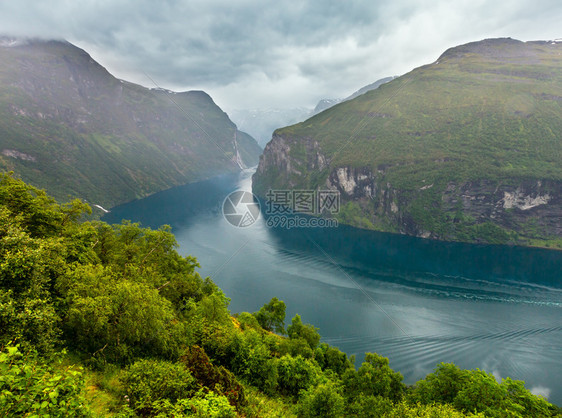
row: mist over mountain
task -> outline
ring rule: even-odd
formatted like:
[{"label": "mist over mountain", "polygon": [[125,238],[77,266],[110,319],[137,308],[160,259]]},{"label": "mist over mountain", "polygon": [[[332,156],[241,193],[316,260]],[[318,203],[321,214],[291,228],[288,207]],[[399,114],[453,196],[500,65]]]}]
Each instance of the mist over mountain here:
[{"label": "mist over mountain", "polygon": [[378,87],[396,77],[387,77],[363,87],[344,99],[324,99],[320,100],[314,109],[303,107],[299,107],[284,109],[237,109],[229,112],[229,115],[237,125],[239,129],[247,132],[255,138],[263,148],[271,139],[272,134],[276,129],[301,122],[312,116],[337,104],[344,101],[350,100]]},{"label": "mist over mountain", "polygon": [[322,99],[318,102],[313,111],[311,116],[315,115],[339,103],[351,100],[355,98],[372,90],[376,89],[383,84],[393,80],[396,76],[391,77],[387,77],[378,80],[370,84],[359,89],[349,96],[345,98],[341,99]]},{"label": "mist over mountain", "polygon": [[158,88],[150,89],[115,78],[86,52],[65,41],[50,41],[3,38],[0,44],[0,169],[14,171],[26,181],[47,190],[57,198],[80,197],[97,204],[110,206],[144,196],[174,186],[255,165],[261,149],[251,136],[238,130],[236,126],[204,91],[191,91],[178,93]]},{"label": "mist over mountain", "polygon": [[237,109],[229,112],[229,115],[236,124],[240,130],[248,132],[251,136],[255,138],[262,147],[266,145],[271,139],[272,134],[274,130],[280,127],[300,122],[309,117],[311,113],[311,109],[303,107],[294,107],[296,108],[282,109]]}]

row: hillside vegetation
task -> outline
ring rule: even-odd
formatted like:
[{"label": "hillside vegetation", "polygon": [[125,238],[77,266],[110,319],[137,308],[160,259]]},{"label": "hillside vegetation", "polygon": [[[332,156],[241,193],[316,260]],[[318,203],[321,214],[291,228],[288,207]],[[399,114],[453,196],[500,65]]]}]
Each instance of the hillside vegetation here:
[{"label": "hillside vegetation", "polygon": [[462,370],[452,364],[439,364],[431,375],[411,386],[404,385],[402,375],[392,370],[386,358],[368,352],[358,370],[346,354],[321,342],[319,331],[296,315],[285,328],[285,304],[274,297],[257,312],[230,315],[227,298],[211,279],[198,276],[196,258],[179,256],[175,239],[167,226],[153,231],[128,222],[117,225],[80,221],[91,208],[77,199],[61,206],[43,192],[8,175],[0,175],[0,416],[52,416],[299,417],[547,417],[560,416],[560,409],[526,390],[523,383],[506,378],[499,384],[492,375],[479,370]]},{"label": "hillside vegetation", "polygon": [[84,51],[66,42],[20,40],[0,42],[0,169],[16,171],[25,180],[65,200],[70,196],[78,196],[92,203],[109,207],[174,186],[255,165],[261,150],[253,138],[237,130],[236,126],[205,92],[197,91],[177,93],[160,89],[150,89],[115,78]]},{"label": "hillside vegetation", "polygon": [[341,222],[373,229],[441,239],[502,243],[511,242],[525,245],[560,244],[562,239],[562,46],[560,42],[522,42],[510,39],[492,39],[451,48],[431,64],[419,68],[353,100],[335,106],[301,123],[277,130],[271,143],[264,151],[254,182],[255,191],[263,196],[268,188],[328,188],[340,190],[344,202]]}]

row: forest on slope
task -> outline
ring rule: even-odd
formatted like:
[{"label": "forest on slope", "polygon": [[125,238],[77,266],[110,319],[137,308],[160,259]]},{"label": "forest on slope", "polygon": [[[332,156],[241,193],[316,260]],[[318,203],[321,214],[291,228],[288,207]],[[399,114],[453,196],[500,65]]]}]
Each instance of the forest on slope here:
[{"label": "forest on slope", "polygon": [[463,370],[452,364],[437,364],[435,371],[413,385],[405,385],[401,374],[391,369],[387,358],[368,352],[363,363],[356,369],[353,358],[322,342],[317,329],[296,315],[285,327],[285,304],[274,297],[257,312],[231,314],[228,309],[229,300],[210,278],[202,278],[197,272],[197,259],[180,255],[169,227],[153,230],[128,222],[115,225],[89,220],[90,206],[77,199],[61,205],[45,193],[8,174],[0,174],[0,416],[72,416],[319,417],[549,417],[562,416],[560,408],[529,392],[522,382],[507,378],[499,382],[490,374],[480,370]]}]

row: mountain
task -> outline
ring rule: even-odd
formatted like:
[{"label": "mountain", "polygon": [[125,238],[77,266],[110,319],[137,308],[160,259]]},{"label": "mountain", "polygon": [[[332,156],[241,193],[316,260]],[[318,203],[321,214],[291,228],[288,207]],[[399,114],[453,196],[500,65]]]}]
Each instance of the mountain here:
[{"label": "mountain", "polygon": [[339,103],[343,101],[343,99],[339,99],[335,98],[337,99],[323,99],[319,100],[312,113],[312,115],[315,115]]},{"label": "mountain", "polygon": [[236,126],[205,92],[199,91],[177,93],[161,89],[150,89],[115,78],[83,50],[63,41],[17,40],[3,38],[0,43],[0,170],[12,170],[26,181],[45,189],[57,198],[80,197],[96,204],[110,206],[147,195],[163,189],[257,164],[261,149],[252,137],[238,130]]},{"label": "mountain", "polygon": [[372,90],[376,89],[382,85],[393,80],[393,79],[398,78],[395,76],[389,76],[391,77],[386,77],[378,80],[368,85],[361,88],[346,98],[341,101],[347,101],[351,100]]},{"label": "mountain", "polygon": [[275,129],[280,127],[299,123],[316,114],[343,101],[350,100],[369,91],[377,88],[381,85],[395,78],[396,77],[386,77],[360,89],[344,99],[321,99],[313,110],[304,107],[283,109],[237,109],[228,112],[230,116],[240,129],[245,131],[257,139],[258,143],[263,147],[269,142]]},{"label": "mountain", "polygon": [[339,103],[351,100],[355,98],[372,90],[376,89],[383,84],[388,82],[392,80],[397,77],[386,77],[375,82],[363,87],[344,99],[321,99],[317,104],[312,113],[313,116]]},{"label": "mountain", "polygon": [[341,103],[301,123],[275,131],[272,140],[265,149],[254,177],[254,191],[263,197],[269,189],[328,189],[340,191],[341,204],[338,217],[341,222],[365,228],[445,240],[562,247],[562,43],[554,41],[522,42],[507,38],[484,40],[448,49],[436,62],[416,69],[348,102]]},{"label": "mountain", "polygon": [[280,127],[289,125],[300,122],[306,119],[310,116],[311,112],[309,108],[301,108],[275,109],[237,109],[229,112],[229,115],[239,128],[247,132],[254,137],[261,146],[265,146],[270,139],[274,130]]}]

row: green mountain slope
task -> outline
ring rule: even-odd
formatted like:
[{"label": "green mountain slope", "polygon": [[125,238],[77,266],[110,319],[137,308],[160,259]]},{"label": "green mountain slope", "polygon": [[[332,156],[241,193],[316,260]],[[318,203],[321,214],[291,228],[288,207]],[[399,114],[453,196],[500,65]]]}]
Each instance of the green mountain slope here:
[{"label": "green mountain slope", "polygon": [[110,206],[177,185],[226,172],[240,170],[240,166],[254,166],[261,151],[254,139],[237,129],[235,125],[205,92],[197,91],[176,93],[160,89],[149,89],[117,79],[110,74],[84,51],[66,42],[23,41],[13,42],[4,39],[0,48],[0,170],[13,170],[25,180],[45,189],[57,197],[79,196],[93,203]]},{"label": "green mountain slope", "polygon": [[562,230],[562,42],[522,42],[510,39],[492,39],[448,49],[435,63],[417,69],[351,101],[340,104],[302,123],[277,130],[271,143],[266,148],[254,179],[255,192],[262,195],[270,188],[327,188],[340,190],[343,205],[339,217],[342,222],[374,229],[449,240],[497,242],[514,242],[533,245],[560,244]]}]

